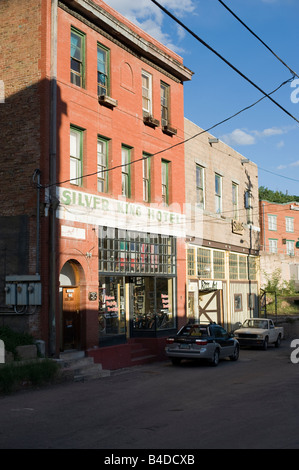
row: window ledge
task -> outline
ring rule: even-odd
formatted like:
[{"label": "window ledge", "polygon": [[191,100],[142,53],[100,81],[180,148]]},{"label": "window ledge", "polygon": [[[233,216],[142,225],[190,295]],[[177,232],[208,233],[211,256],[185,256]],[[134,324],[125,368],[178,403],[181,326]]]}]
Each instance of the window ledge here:
[{"label": "window ledge", "polygon": [[145,115],[147,116],[143,116],[143,120],[144,124],[150,127],[154,128],[158,127],[160,123],[159,120],[155,119],[154,117],[150,115]]},{"label": "window ledge", "polygon": [[100,104],[111,109],[112,109],[118,106],[118,101],[106,95],[100,95],[99,94],[98,99],[99,104]]},{"label": "window ledge", "polygon": [[174,128],[168,125],[166,125],[162,127],[162,131],[166,134],[172,136],[177,134],[177,129]]}]

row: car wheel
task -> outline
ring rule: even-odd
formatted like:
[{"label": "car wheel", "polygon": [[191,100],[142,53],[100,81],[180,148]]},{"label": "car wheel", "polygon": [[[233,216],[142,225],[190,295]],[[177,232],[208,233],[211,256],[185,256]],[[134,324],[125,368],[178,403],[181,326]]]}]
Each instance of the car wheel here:
[{"label": "car wheel", "polygon": [[276,342],[275,343],[275,347],[278,348],[280,347],[281,343],[281,335],[279,335]]},{"label": "car wheel", "polygon": [[239,357],[239,346],[237,345],[236,344],[233,355],[229,356],[230,360],[233,361],[237,361]]},{"label": "car wheel", "polygon": [[213,357],[211,361],[211,365],[214,367],[218,366],[219,362],[220,354],[219,349],[215,349]]},{"label": "car wheel", "polygon": [[176,366],[180,364],[181,360],[180,358],[172,358],[171,360],[172,364]]},{"label": "car wheel", "polygon": [[266,337],[263,343],[263,349],[265,352],[268,348],[268,337]]}]

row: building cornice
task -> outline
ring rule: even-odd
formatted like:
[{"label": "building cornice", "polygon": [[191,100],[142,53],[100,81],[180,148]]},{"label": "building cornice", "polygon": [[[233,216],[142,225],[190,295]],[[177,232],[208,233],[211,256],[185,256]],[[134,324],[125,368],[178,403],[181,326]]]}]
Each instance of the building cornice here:
[{"label": "building cornice", "polygon": [[181,82],[191,80],[193,72],[186,67],[180,62],[169,54],[158,48],[155,44],[144,38],[120,21],[107,11],[95,3],[91,0],[59,0],[59,6],[69,13],[76,17],[97,31],[144,61],[148,61],[155,66],[158,67],[165,73],[165,71],[177,80]]}]

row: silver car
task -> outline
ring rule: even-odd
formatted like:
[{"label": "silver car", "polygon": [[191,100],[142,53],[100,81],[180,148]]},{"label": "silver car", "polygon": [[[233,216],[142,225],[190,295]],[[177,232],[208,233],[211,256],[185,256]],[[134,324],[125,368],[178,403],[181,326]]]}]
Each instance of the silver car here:
[{"label": "silver car", "polygon": [[165,350],[167,357],[170,358],[173,364],[178,365],[184,359],[203,359],[207,360],[214,366],[218,365],[220,359],[228,357],[233,361],[237,361],[239,357],[239,351],[240,349],[238,341],[222,327],[214,323],[206,324],[193,324],[189,323],[181,328],[176,335],[168,337]]}]

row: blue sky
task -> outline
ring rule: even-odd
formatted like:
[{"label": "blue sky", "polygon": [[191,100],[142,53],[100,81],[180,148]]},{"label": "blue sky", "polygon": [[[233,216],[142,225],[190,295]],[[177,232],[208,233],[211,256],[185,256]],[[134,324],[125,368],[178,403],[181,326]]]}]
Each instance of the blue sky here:
[{"label": "blue sky", "polygon": [[[208,128],[260,99],[263,95],[165,14],[149,0],[106,0],[107,3],[161,42],[182,56],[184,60],[184,64],[194,72],[193,81],[185,83],[185,117],[204,129]],[[266,98],[262,102],[229,121],[213,129],[211,133],[257,164],[259,171],[259,185],[293,195],[299,195],[299,124]],[[290,71],[282,64],[259,42],[216,0],[157,0],[201,38],[268,94],[285,81],[292,77]],[[299,76],[299,0],[222,0],[238,16]],[[299,120],[299,80],[296,76],[294,81],[285,85],[271,96],[281,105]]]}]

